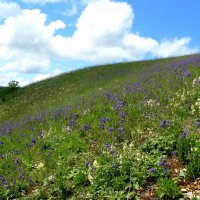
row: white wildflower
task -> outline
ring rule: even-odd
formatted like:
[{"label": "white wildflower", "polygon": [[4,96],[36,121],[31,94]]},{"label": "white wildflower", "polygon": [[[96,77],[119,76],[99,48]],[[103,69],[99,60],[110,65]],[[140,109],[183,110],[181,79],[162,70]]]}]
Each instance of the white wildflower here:
[{"label": "white wildflower", "polygon": [[99,168],[99,164],[98,164],[96,159],[93,163],[93,166],[97,168]]},{"label": "white wildflower", "polygon": [[66,132],[70,133],[72,130],[69,126],[63,126],[62,128],[62,132]]},{"label": "white wildflower", "polygon": [[92,110],[88,109],[84,111],[83,114],[84,115],[86,115],[90,113],[91,111]]},{"label": "white wildflower", "polygon": [[196,77],[193,81],[193,87],[198,86],[196,85],[200,85],[200,77]]},{"label": "white wildflower", "polygon": [[38,169],[45,167],[44,166],[44,164],[45,163],[41,162],[37,164],[36,167]]},{"label": "white wildflower", "polygon": [[119,158],[119,162],[121,166],[123,162],[123,158],[122,154],[120,154]]},{"label": "white wildflower", "polygon": [[88,176],[88,180],[89,180],[92,185],[93,183],[93,179],[94,179],[91,173],[91,170],[89,168]]},{"label": "white wildflower", "polygon": [[195,112],[195,108],[193,104],[191,107],[192,114],[193,116]]}]

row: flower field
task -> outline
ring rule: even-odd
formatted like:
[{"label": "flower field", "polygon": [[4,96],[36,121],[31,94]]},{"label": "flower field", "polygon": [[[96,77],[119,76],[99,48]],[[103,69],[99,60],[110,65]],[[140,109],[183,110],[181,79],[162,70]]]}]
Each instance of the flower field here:
[{"label": "flower field", "polygon": [[23,88],[10,95],[5,102],[0,102],[0,199],[85,199],[133,199],[137,200],[160,199],[200,199],[200,54],[191,56],[153,61],[147,61],[98,67],[78,71]]}]

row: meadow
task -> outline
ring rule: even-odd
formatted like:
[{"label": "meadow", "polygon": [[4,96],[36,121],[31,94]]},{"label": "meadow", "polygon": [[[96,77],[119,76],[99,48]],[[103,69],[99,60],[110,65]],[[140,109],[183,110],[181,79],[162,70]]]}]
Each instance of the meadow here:
[{"label": "meadow", "polygon": [[0,88],[0,99],[5,98],[0,103],[0,199],[23,199],[27,200],[42,199],[131,199],[136,200],[161,199],[166,200],[187,199],[200,200],[200,55],[195,55],[147,61],[123,63],[93,67],[76,71],[45,80],[8,93],[6,88]]}]

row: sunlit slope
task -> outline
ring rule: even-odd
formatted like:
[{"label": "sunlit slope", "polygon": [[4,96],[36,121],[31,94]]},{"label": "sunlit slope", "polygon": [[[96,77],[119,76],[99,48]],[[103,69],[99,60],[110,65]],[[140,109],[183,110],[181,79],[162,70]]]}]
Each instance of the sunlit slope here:
[{"label": "sunlit slope", "polygon": [[42,109],[43,110],[53,109],[63,104],[72,103],[77,99],[84,97],[92,96],[100,91],[104,91],[110,89],[114,90],[127,82],[134,81],[141,72],[146,70],[153,66],[153,65],[162,64],[178,59],[184,59],[184,57],[180,57],[176,58],[172,58],[137,62],[133,62],[114,64],[110,65],[98,66],[80,70],[68,73],[36,83],[30,85],[13,92],[5,95],[5,88],[0,89],[0,97],[5,96],[6,101],[4,102],[0,101],[0,123],[6,120],[14,119],[19,117],[25,114],[35,114]]},{"label": "sunlit slope", "polygon": [[200,175],[200,137],[199,133],[200,127],[200,55],[193,56],[151,61],[119,64],[103,66],[82,70],[67,74],[19,89],[5,96],[5,101],[1,103],[2,116],[0,126],[0,199],[22,199],[26,200],[37,199],[129,199],[188,199],[186,195],[198,197],[200,193],[198,186]]}]

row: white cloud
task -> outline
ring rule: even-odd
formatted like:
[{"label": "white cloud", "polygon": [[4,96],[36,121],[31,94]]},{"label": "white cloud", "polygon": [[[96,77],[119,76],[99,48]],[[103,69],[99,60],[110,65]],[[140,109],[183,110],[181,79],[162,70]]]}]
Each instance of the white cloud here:
[{"label": "white cloud", "polygon": [[0,20],[3,19],[4,19],[11,16],[15,16],[21,12],[20,6],[16,3],[12,2],[13,3],[1,2],[0,3]]},{"label": "white cloud", "polygon": [[55,69],[54,71],[53,69],[53,73],[39,74],[34,77],[32,81],[33,82],[41,81],[42,80],[52,77],[56,76],[62,73],[63,72],[59,69]]},{"label": "white cloud", "polygon": [[10,17],[6,19],[3,25],[0,25],[0,56],[1,60],[4,60],[5,64],[0,66],[0,71],[11,71],[27,73],[34,73],[42,71],[47,69],[50,65],[51,50],[49,45],[50,41],[54,34],[57,29],[64,28],[65,24],[60,20],[54,21],[47,25],[46,24],[46,15],[40,12],[40,10],[22,10],[20,14],[16,17]]},{"label": "white cloud", "polygon": [[118,3],[110,2],[106,0],[102,0],[97,2],[95,1],[89,4],[82,13],[76,24],[77,29],[73,36],[68,38],[60,36],[54,37],[51,42],[52,46],[54,46],[55,53],[65,58],[72,59],[76,59],[85,61],[98,62],[106,62],[118,58],[120,54],[125,55],[124,49],[121,48],[123,36],[128,32],[131,27],[134,15],[130,6],[126,3]]},{"label": "white cloud", "polygon": [[132,60],[136,60],[141,59],[145,57],[145,54],[150,53],[159,46],[159,43],[155,40],[151,38],[147,38],[139,36],[138,34],[134,34],[130,33],[131,34],[126,34],[123,39],[123,44],[128,54],[128,55],[127,59]]},{"label": "white cloud", "polygon": [[192,49],[188,47],[189,39],[185,38],[159,41],[149,37],[143,37],[138,34],[133,33],[131,30],[133,24],[134,14],[132,8],[126,2],[113,2],[109,0],[88,0],[84,1],[87,5],[81,14],[76,25],[77,29],[72,37],[57,36],[51,39],[51,43],[57,55],[67,59],[73,59],[87,61],[94,63],[103,63],[107,62],[120,61],[124,59],[129,60],[136,60],[144,58],[148,54],[161,57],[176,55],[188,54],[196,52],[196,49]]},{"label": "white cloud", "polygon": [[13,72],[5,73],[1,73],[0,71],[0,78],[1,76],[0,81],[0,86],[6,86],[10,80],[14,80],[16,78],[17,74],[18,73]]},{"label": "white cloud", "polygon": [[192,53],[195,53],[199,50],[196,48],[192,48],[192,49],[188,47],[189,44],[191,39],[188,37],[183,37],[185,38],[177,39],[177,38],[170,40],[166,40],[161,41],[157,48],[152,51],[154,55],[162,57],[166,57],[180,55],[188,54]]},{"label": "white cloud", "polygon": [[[66,29],[62,32],[67,31],[65,23],[61,20],[53,21],[47,23],[47,15],[43,13],[38,9],[28,10],[19,9],[16,15],[6,14],[1,14],[5,19],[0,26],[0,73],[24,73],[35,73],[37,74],[34,80],[39,80],[53,75],[47,71],[52,65],[52,60],[57,60],[61,59],[63,64],[64,61],[78,61],[96,64],[126,60],[136,60],[145,58],[146,54],[159,57],[166,57],[170,56],[194,53],[198,50],[189,47],[190,38],[186,37],[159,41],[149,37],[143,37],[133,32],[132,29],[134,17],[134,13],[130,5],[124,2],[116,2],[109,0],[82,0],[81,4],[85,4],[85,7],[77,21],[76,25],[76,29],[71,37],[67,37],[63,35],[59,35],[56,31],[60,29]],[[44,2],[57,2],[60,0],[48,0]],[[34,0],[34,2],[42,2],[38,0]],[[21,80],[25,83],[27,80]],[[23,0],[31,2],[31,0]],[[3,84],[1,80],[0,85]],[[7,84],[6,80],[3,81]]]},{"label": "white cloud", "polygon": [[21,0],[26,3],[39,4],[53,3],[66,2],[68,1],[66,0]]},{"label": "white cloud", "polygon": [[46,59],[36,55],[30,55],[26,57],[24,54],[22,58],[15,59],[14,61],[9,61],[3,66],[1,66],[0,71],[11,71],[25,73],[38,73],[41,71],[45,71],[50,65],[50,60],[48,59]]}]

